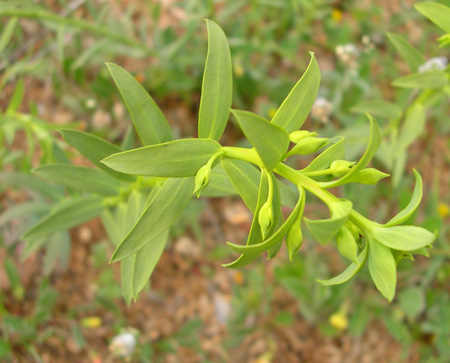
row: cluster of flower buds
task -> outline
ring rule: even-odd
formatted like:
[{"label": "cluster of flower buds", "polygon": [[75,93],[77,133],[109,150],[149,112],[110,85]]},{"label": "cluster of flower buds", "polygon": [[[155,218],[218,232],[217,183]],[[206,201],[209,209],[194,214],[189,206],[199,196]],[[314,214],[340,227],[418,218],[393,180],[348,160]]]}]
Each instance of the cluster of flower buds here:
[{"label": "cluster of flower buds", "polygon": [[328,138],[319,138],[317,132],[310,132],[305,130],[293,131],[289,136],[290,141],[296,144],[286,155],[286,157],[297,154],[302,155],[307,155],[313,153],[317,151],[328,143]]}]

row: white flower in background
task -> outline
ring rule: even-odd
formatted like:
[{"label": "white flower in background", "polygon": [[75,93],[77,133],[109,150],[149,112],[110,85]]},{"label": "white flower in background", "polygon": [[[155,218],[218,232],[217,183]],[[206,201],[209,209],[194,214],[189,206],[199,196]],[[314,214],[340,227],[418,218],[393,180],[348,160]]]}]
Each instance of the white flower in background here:
[{"label": "white flower in background", "polygon": [[442,56],[440,57],[435,57],[430,59],[419,67],[418,71],[421,73],[426,72],[432,70],[443,70],[447,67],[448,61],[446,57]]},{"label": "white flower in background", "polygon": [[332,110],[332,103],[327,100],[324,98],[320,97],[315,100],[315,101],[312,107],[311,112],[311,116],[314,118],[319,120],[324,123],[327,123],[331,114]]},{"label": "white flower in background", "polygon": [[350,67],[354,67],[357,65],[357,61],[359,56],[359,51],[357,47],[353,44],[348,44],[344,45],[338,45],[335,50],[335,52],[339,60],[345,65]]},{"label": "white flower in background", "polygon": [[125,357],[131,357],[134,352],[136,345],[137,339],[136,341],[137,332],[134,328],[130,328],[124,332],[114,337],[111,342],[109,346],[110,351],[116,356]]}]

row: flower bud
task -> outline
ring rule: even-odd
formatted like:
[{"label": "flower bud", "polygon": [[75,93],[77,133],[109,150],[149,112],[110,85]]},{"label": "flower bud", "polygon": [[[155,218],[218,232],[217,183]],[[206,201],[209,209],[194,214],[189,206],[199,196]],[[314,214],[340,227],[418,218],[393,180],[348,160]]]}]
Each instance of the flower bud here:
[{"label": "flower bud", "polygon": [[328,140],[327,138],[307,137],[298,142],[297,145],[292,148],[286,156],[290,156],[296,154],[305,155],[310,154],[315,152],[327,144]]},{"label": "flower bud", "polygon": [[197,194],[197,198],[199,197],[201,193],[206,187],[209,184],[210,180],[211,173],[211,169],[210,165],[206,164],[198,170],[195,180],[195,189],[193,193]]},{"label": "flower bud", "polygon": [[332,162],[330,166],[330,170],[332,175],[337,178],[342,176],[348,173],[352,167],[357,163],[344,160],[336,160]]},{"label": "flower bud", "polygon": [[363,184],[375,184],[380,180],[389,176],[389,174],[384,173],[374,168],[368,168],[360,171],[356,173],[350,178],[350,182],[355,182]]},{"label": "flower bud", "polygon": [[303,236],[301,228],[301,224],[300,221],[295,221],[293,225],[289,228],[286,238],[286,245],[288,250],[289,256],[290,261],[292,261],[295,255],[301,246],[303,241]]},{"label": "flower bud", "polygon": [[307,137],[314,137],[319,135],[315,132],[310,132],[306,130],[299,130],[297,131],[293,131],[293,132],[289,134],[290,141],[296,144],[300,141]]},{"label": "flower bud", "polygon": [[272,205],[272,201],[266,201],[262,207],[261,208],[258,215],[258,221],[260,226],[261,232],[263,239],[265,239],[273,222],[274,216]]}]

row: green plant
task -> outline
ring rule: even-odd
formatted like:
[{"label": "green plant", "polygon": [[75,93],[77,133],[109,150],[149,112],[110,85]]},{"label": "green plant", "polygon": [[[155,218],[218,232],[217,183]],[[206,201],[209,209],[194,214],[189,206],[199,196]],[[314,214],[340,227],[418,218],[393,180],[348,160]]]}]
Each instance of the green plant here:
[{"label": "green plant", "polygon": [[[372,185],[388,175],[373,168],[366,168],[380,144],[380,131],[376,121],[369,114],[371,133],[368,146],[359,162],[344,161],[344,138],[319,139],[317,133],[300,130],[316,97],[320,80],[319,68],[313,53],[308,68],[270,121],[247,111],[231,110],[241,129],[253,148],[223,146],[218,143],[229,117],[232,100],[232,74],[230,53],[225,35],[217,24],[208,20],[209,49],[204,74],[198,126],[198,138],[174,140],[166,119],[155,103],[134,78],[119,66],[108,64],[110,72],[124,99],[144,148],[125,151],[89,134],[72,130],[61,131],[67,142],[95,164],[100,170],[70,165],[47,165],[36,169],[37,174],[70,187],[90,193],[57,209],[25,234],[26,239],[41,237],[75,225],[102,213],[106,228],[118,245],[110,262],[122,261],[122,285],[127,302],[136,298],[146,283],[166,244],[167,231],[189,202],[193,193],[205,195],[222,195],[238,193],[254,216],[246,246],[228,243],[233,250],[242,255],[224,267],[239,268],[250,263],[266,250],[270,259],[278,253],[284,236],[291,260],[300,247],[303,239],[301,225],[303,219],[311,235],[323,245],[335,237],[339,252],[351,261],[350,266],[340,275],[330,280],[319,280],[324,286],[345,283],[368,261],[371,276],[378,290],[391,302],[395,294],[397,262],[406,255],[415,253],[426,254],[426,249],[436,237],[433,233],[417,226],[400,226],[416,211],[422,196],[421,176],[415,171],[416,186],[409,205],[384,225],[366,218],[353,209],[351,201],[335,197],[328,189],[353,182]],[[302,218],[307,191],[327,205],[332,217],[321,220]],[[287,186],[274,175],[279,175],[295,186],[298,201],[285,222],[281,210],[282,192]],[[327,146],[305,169],[295,170],[283,162],[291,156],[311,154]],[[288,151],[291,142],[295,145]]]}]

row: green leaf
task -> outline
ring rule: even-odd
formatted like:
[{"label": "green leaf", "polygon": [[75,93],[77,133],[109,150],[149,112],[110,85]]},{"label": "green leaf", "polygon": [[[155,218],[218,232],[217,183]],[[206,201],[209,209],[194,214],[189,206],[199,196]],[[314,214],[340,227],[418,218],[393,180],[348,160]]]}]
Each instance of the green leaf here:
[{"label": "green leaf", "polygon": [[313,237],[322,244],[326,244],[328,242],[336,235],[340,228],[344,225],[348,218],[353,204],[349,201],[339,201],[329,206],[331,214],[331,218],[322,220],[312,220],[305,217],[304,218],[306,224]]},{"label": "green leaf", "polygon": [[279,126],[284,129],[289,133],[296,130],[300,129],[305,121],[313,105],[317,95],[320,83],[321,76],[319,67],[316,59],[314,53],[310,52],[311,59],[307,69],[301,78],[293,88],[276,113],[271,122],[274,124]]},{"label": "green leaf", "polygon": [[249,245],[244,246],[235,244],[230,242],[226,243],[236,252],[246,255],[256,256],[262,253],[272,247],[284,237],[292,225],[298,218],[300,212],[304,203],[304,192],[301,190],[299,199],[296,204],[294,209],[284,223],[276,231],[272,236],[264,241]]},{"label": "green leaf", "polygon": [[403,59],[408,65],[411,72],[417,72],[419,68],[425,61],[423,55],[417,50],[401,36],[390,32],[386,32],[387,36],[391,42],[400,54]]},{"label": "green leaf", "polygon": [[418,314],[420,314],[426,307],[424,292],[420,287],[410,287],[405,289],[404,289],[399,293],[398,298],[400,305],[407,316],[411,320],[416,318]]},{"label": "green leaf", "polygon": [[34,201],[30,202],[23,202],[19,204],[13,205],[0,213],[0,227],[2,227],[12,220],[17,219],[23,220],[34,216],[42,214],[49,211],[49,205],[43,202],[37,202]]},{"label": "green leaf", "polygon": [[210,20],[206,20],[208,33],[208,51],[202,85],[202,91],[200,103],[198,127],[198,134],[199,138],[207,138],[219,140],[224,130],[229,117],[230,109],[232,101],[232,71],[230,51],[226,37],[222,29],[214,22]]},{"label": "green leaf", "polygon": [[230,179],[225,171],[223,166],[219,163],[212,169],[211,173],[211,177],[210,181],[208,185],[202,193],[202,196],[209,197],[221,197],[225,196],[236,195],[237,192]]},{"label": "green leaf", "polygon": [[59,231],[70,229],[94,218],[100,214],[104,208],[102,202],[102,198],[97,196],[84,196],[82,197],[72,198],[61,203],[47,216],[25,233],[23,237],[25,239],[36,239],[47,236]]},{"label": "green leaf", "polygon": [[254,166],[246,162],[240,160],[226,159],[222,159],[221,164],[235,188],[250,211],[254,214],[257,206],[259,182],[261,172]]},{"label": "green leaf", "polygon": [[429,89],[438,89],[443,87],[448,84],[448,80],[445,72],[438,70],[431,70],[421,73],[416,73],[398,78],[394,80],[391,84],[396,87],[408,88]]},{"label": "green leaf", "polygon": [[0,181],[5,184],[11,187],[23,187],[29,189],[38,193],[55,201],[61,199],[63,195],[63,189],[58,186],[54,186],[35,176],[27,173],[5,172],[0,172]]},{"label": "green leaf", "polygon": [[169,232],[169,228],[167,230],[153,240],[148,244],[132,255],[123,260],[121,266],[121,272],[122,290],[127,304],[129,304],[133,298],[136,301],[140,292],[146,285],[164,250],[167,240]]},{"label": "green leaf", "polygon": [[397,146],[398,149],[405,149],[409,147],[416,139],[422,135],[425,129],[426,118],[425,109],[422,104],[416,104],[411,107],[407,113],[404,121],[400,129],[398,137]]},{"label": "green leaf", "polygon": [[[260,242],[262,238],[260,226],[258,220],[259,211],[266,201],[268,193],[268,181],[266,173],[260,173],[260,181],[258,193],[258,198],[253,220],[252,223],[247,241],[247,245],[252,245]],[[256,259],[257,255],[242,255],[234,261],[230,263],[221,265],[224,267],[229,268],[240,268],[245,266],[251,263]],[[268,234],[269,238],[273,229],[274,225],[273,224]]]},{"label": "green leaf", "polygon": [[388,227],[400,224],[404,222],[410,218],[419,205],[422,198],[423,192],[423,188],[422,179],[419,173],[414,169],[415,181],[415,187],[410,201],[408,205],[400,212],[389,221],[389,222],[384,225]]},{"label": "green leaf", "polygon": [[345,155],[345,139],[342,137],[337,137],[330,140],[330,142],[334,142],[334,144],[326,149],[319,155],[305,168],[300,171],[302,172],[308,172],[326,169],[330,166],[333,161],[338,160],[344,159]]},{"label": "green leaf", "polygon": [[191,198],[194,186],[194,182],[193,178],[183,178],[181,179],[169,179],[164,183],[159,191],[151,202],[146,208],[133,228],[122,241],[116,249],[111,259],[111,262],[120,261],[135,253],[147,244],[151,244],[153,240],[167,230],[181,213],[189,202]]},{"label": "green leaf", "polygon": [[255,148],[263,163],[267,169],[269,171],[273,170],[282,159],[288,148],[290,142],[288,133],[283,129],[271,123],[265,119],[248,111],[231,110],[244,134],[248,140]]},{"label": "green leaf", "polygon": [[101,195],[115,195],[119,194],[121,185],[118,180],[97,169],[67,164],[53,164],[41,166],[33,170],[34,173],[43,178],[64,186],[78,190]]},{"label": "green leaf", "polygon": [[450,7],[440,4],[433,2],[422,2],[414,5],[414,8],[421,13],[439,27],[447,33],[450,33]]},{"label": "green leaf", "polygon": [[166,119],[161,111],[154,101],[147,92],[132,75],[119,66],[112,63],[106,63],[107,66],[124,100],[133,121],[136,131],[144,145],[151,145],[170,141],[173,139],[170,127]]},{"label": "green leaf", "polygon": [[9,103],[8,107],[6,111],[6,114],[14,112],[16,112],[22,103],[25,91],[24,82],[23,78],[22,78],[17,81],[14,91],[14,92]]},{"label": "green leaf", "polygon": [[346,258],[355,263],[358,263],[358,255],[357,257],[358,247],[354,237],[350,230],[343,226],[338,232],[336,236],[336,243],[338,250],[342,256],[346,257]]},{"label": "green leaf", "polygon": [[369,238],[368,242],[369,246],[369,272],[377,288],[386,299],[391,302],[395,295],[396,283],[396,265],[394,257],[390,249],[377,241]]},{"label": "green leaf", "polygon": [[119,179],[130,182],[136,180],[135,176],[119,173],[107,167],[103,164],[100,161],[110,155],[123,151],[118,147],[98,137],[81,131],[68,129],[61,129],[59,131],[70,146],[76,149],[79,153],[85,157],[98,167],[109,174]]},{"label": "green leaf", "polygon": [[342,185],[350,181],[351,177],[357,172],[365,168],[369,163],[375,154],[380,144],[381,140],[381,133],[376,120],[367,114],[371,125],[370,130],[370,136],[368,145],[366,150],[361,158],[357,164],[346,174],[340,178],[334,181],[326,182],[319,183],[322,188],[330,188]]},{"label": "green leaf", "polygon": [[403,251],[412,251],[420,249],[431,244],[436,238],[435,234],[423,228],[414,226],[395,226],[389,227],[381,226],[379,227],[374,227],[372,231],[373,238],[377,240],[380,243],[392,249]]},{"label": "green leaf", "polygon": [[393,119],[401,116],[402,112],[402,108],[398,105],[394,103],[383,100],[379,100],[367,101],[363,101],[358,103],[352,107],[350,111],[356,113],[368,113],[375,116],[384,117],[388,119]]},{"label": "green leaf", "polygon": [[3,27],[2,32],[0,39],[0,53],[4,52],[3,51],[9,43],[14,32],[18,21],[18,17],[12,17],[7,24]]},{"label": "green leaf", "polygon": [[207,163],[211,156],[221,150],[221,145],[214,140],[206,139],[182,139],[160,144],[147,146],[114,154],[102,160],[102,163],[110,168],[123,173],[139,175],[143,175],[165,177],[182,177],[195,176],[200,168]]},{"label": "green leaf", "polygon": [[348,268],[339,275],[331,279],[327,280],[321,280],[317,279],[317,281],[323,285],[327,286],[336,285],[344,283],[348,281],[361,269],[365,262],[367,257],[368,247],[366,244],[366,246],[358,257],[357,263],[353,262]]}]

